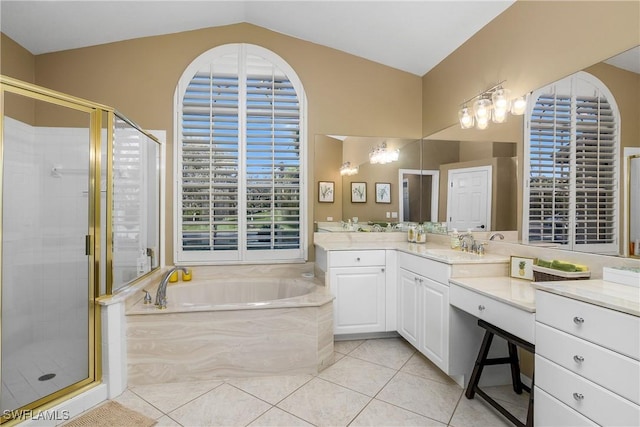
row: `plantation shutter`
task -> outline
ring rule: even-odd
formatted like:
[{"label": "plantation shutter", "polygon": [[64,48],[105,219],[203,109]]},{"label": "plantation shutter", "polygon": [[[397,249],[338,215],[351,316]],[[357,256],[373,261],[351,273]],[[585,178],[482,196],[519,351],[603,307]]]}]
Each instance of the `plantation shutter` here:
[{"label": "plantation shutter", "polygon": [[576,164],[575,168],[576,210],[575,245],[617,244],[616,233],[618,228],[617,213],[617,202],[616,167],[618,155],[616,127],[612,109],[606,98],[596,93],[591,96],[577,96],[576,101]]},{"label": "plantation shutter", "polygon": [[239,133],[239,106],[238,55],[227,55],[198,70],[187,86],[182,103],[181,168],[181,247],[183,251],[212,251],[225,253],[220,258],[227,260],[237,260],[239,247]]},{"label": "plantation shutter", "polygon": [[528,185],[525,199],[528,203],[525,230],[529,243],[543,242],[564,245],[571,249],[604,253],[618,251],[618,189],[617,185],[618,163],[618,129],[616,108],[612,105],[613,99],[601,82],[586,73],[579,73],[534,93],[528,122],[527,149]]},{"label": "plantation shutter", "polygon": [[246,94],[246,193],[247,247],[249,251],[268,249],[276,249],[283,250],[300,248],[300,113],[298,98],[293,85],[284,73],[269,62],[260,57],[249,55],[247,59]]},{"label": "plantation shutter", "polygon": [[296,88],[285,72],[261,55],[248,54],[243,45],[232,45],[241,47],[232,54],[217,56],[198,69],[186,82],[181,104],[179,162],[179,199],[178,225],[180,236],[177,258],[180,262],[299,260],[303,259],[301,200],[301,106]]}]

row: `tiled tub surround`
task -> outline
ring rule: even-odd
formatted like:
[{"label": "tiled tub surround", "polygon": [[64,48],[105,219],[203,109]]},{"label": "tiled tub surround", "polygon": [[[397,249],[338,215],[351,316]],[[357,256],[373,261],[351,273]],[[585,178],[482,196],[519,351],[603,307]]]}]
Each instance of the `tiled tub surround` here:
[{"label": "tiled tub surround", "polygon": [[[312,268],[304,264],[297,266],[197,267],[193,269],[194,281],[173,283],[168,289],[168,308],[162,311],[151,305],[143,305],[139,299],[127,309],[126,318],[128,385],[133,385],[219,378],[224,377],[288,374],[316,374],[333,361],[332,295],[327,294],[318,279],[301,277]],[[263,293],[266,287],[281,293],[269,297]],[[205,301],[205,297],[226,298],[231,295],[230,299]],[[247,297],[247,302],[238,301],[239,297]]]}]

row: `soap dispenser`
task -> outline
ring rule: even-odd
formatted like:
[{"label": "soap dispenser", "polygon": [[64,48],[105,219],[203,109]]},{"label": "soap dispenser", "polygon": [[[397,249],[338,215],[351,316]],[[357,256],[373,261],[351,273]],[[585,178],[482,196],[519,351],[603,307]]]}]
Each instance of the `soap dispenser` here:
[{"label": "soap dispenser", "polygon": [[453,228],[453,230],[450,237],[450,243],[451,249],[459,249],[460,247],[460,241],[459,234],[456,228]]}]

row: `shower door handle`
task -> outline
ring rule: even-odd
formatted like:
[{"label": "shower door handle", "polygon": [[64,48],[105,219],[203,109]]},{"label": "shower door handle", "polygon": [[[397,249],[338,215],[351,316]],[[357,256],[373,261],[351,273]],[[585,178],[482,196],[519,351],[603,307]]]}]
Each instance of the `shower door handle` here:
[{"label": "shower door handle", "polygon": [[92,255],[93,251],[93,240],[91,235],[86,235],[85,238],[85,254],[88,256]]}]

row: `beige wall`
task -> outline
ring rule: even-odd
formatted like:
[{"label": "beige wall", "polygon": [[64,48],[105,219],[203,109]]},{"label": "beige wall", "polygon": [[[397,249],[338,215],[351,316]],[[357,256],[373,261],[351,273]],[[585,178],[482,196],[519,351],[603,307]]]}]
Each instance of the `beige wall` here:
[{"label": "beige wall", "polygon": [[640,43],[640,1],[530,1],[518,0],[423,77],[423,135],[429,135],[456,123],[459,104],[504,79],[514,95],[521,95],[615,55]]},{"label": "beige wall", "polygon": [[[295,69],[304,86],[308,102],[309,203],[308,208],[311,213],[316,190],[313,171],[314,135],[319,134],[369,135],[390,135],[418,139],[421,135],[421,78],[417,76],[332,49],[270,31],[253,25],[243,23],[233,25],[138,39],[35,56],[35,84],[114,107],[146,129],[166,130],[168,142],[167,177],[167,263],[173,263],[172,167],[173,155],[173,96],[176,85],[184,69],[200,54],[219,45],[230,43],[250,43],[259,45],[271,50],[282,57]],[[14,67],[3,67],[2,72],[13,77],[19,70]]]}]

